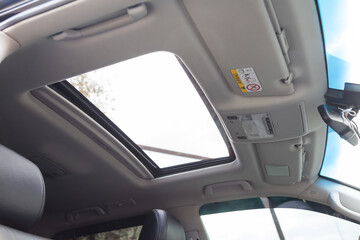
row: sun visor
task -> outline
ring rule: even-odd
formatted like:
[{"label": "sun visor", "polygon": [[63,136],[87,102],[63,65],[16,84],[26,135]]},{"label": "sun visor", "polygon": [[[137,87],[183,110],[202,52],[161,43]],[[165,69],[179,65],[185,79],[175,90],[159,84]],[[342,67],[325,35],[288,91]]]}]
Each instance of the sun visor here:
[{"label": "sun visor", "polygon": [[283,185],[294,184],[302,180],[303,167],[306,155],[304,150],[302,137],[301,138],[293,139],[279,142],[261,143],[256,144],[257,151],[263,170],[264,178],[268,183]]},{"label": "sun visor", "polygon": [[232,0],[228,1],[206,0],[184,0],[185,5],[193,21],[227,81],[230,85],[232,90],[237,94],[248,97],[257,96],[276,96],[289,95],[294,92],[294,88],[291,82],[294,76],[288,68],[290,61],[288,53],[289,47],[285,31],[278,22],[275,12],[270,0]]}]

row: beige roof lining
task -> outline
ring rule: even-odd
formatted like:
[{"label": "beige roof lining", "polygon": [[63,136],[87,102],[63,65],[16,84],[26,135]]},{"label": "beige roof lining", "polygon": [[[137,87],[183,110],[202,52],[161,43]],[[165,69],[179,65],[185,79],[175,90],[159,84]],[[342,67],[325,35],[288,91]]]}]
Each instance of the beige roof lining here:
[{"label": "beige roof lining", "polygon": [[[21,48],[4,60],[0,67],[0,76],[4,87],[0,89],[0,97],[7,100],[6,104],[2,101],[0,111],[0,129],[5,126],[0,137],[3,142],[26,156],[41,153],[69,168],[71,173],[62,178],[47,180],[48,190],[47,210],[42,221],[33,231],[50,236],[57,231],[83,225],[141,214],[155,207],[173,209],[175,215],[186,220],[186,230],[203,229],[197,219],[190,219],[203,203],[251,197],[281,195],[294,197],[299,196],[325,203],[327,199],[326,192],[318,195],[305,192],[318,178],[318,172],[321,166],[326,128],[317,111],[317,106],[324,102],[323,94],[326,90],[326,73],[321,34],[314,1],[282,0],[272,0],[280,25],[286,29],[290,47],[289,53],[291,61],[289,68],[296,76],[293,82],[295,93],[285,96],[247,97],[234,92],[230,84],[225,78],[218,60],[208,44],[182,2],[171,0],[167,1],[153,0],[146,2],[149,12],[147,17],[130,25],[91,37],[69,41],[53,41],[49,37],[58,32],[85,24],[106,15],[141,2],[136,0],[109,0],[107,4],[101,4],[96,0],[80,0],[23,21],[3,31],[21,44]],[[256,141],[242,142],[232,142],[237,159],[231,163],[145,181],[137,176],[149,178],[148,173],[139,165],[124,167],[132,158],[122,147],[118,148],[125,164],[123,165],[85,134],[34,97],[29,92],[68,77],[143,54],[160,50],[172,52],[179,56],[186,64],[211,102],[220,118],[224,118],[228,112],[250,113],[265,112],[271,109],[295,105],[304,102],[308,130],[300,134],[278,140],[302,138],[307,155],[304,163],[303,180],[292,185],[277,185],[266,182],[257,151]],[[137,200],[136,208],[129,208],[115,211],[111,214],[95,220],[71,223],[63,223],[63,212],[129,198]],[[237,191],[229,192],[209,198],[203,196],[203,187],[210,184],[238,180],[249,181],[253,190],[245,194]],[[88,127],[96,131],[95,135],[117,148],[117,143],[113,142],[111,136],[90,122]],[[70,117],[82,122],[87,118],[72,107]],[[176,210],[184,207],[191,211],[193,215],[184,215]],[[56,196],[69,196],[61,200]]]}]

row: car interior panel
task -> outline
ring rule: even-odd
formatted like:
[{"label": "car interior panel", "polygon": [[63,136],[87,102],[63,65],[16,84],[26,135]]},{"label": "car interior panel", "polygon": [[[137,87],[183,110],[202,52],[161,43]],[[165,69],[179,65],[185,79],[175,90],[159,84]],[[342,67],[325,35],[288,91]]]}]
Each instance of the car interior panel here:
[{"label": "car interior panel", "polygon": [[359,49],[360,33],[358,29],[360,4],[353,0],[146,0],[7,0],[0,3],[0,239],[54,239],[58,240],[147,239],[169,240],[245,239],[327,239],[356,239],[360,237],[360,219],[359,136],[356,117],[360,108]]}]

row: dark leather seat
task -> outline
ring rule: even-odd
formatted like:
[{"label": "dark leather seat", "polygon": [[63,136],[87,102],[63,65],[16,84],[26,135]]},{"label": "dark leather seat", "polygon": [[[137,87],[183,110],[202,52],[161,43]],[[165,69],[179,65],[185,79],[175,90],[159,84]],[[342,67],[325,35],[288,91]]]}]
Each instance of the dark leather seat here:
[{"label": "dark leather seat", "polygon": [[[43,177],[38,167],[28,160],[4,146],[0,145],[0,239],[15,240],[19,239],[26,240],[44,240],[45,238],[35,236],[15,229],[25,230],[32,226],[41,216],[43,211],[45,200],[45,187]],[[165,211],[164,210],[154,209],[147,215],[140,235],[139,240],[185,240],[185,234],[184,229],[180,222]]]},{"label": "dark leather seat", "polygon": [[185,240],[185,234],[184,229],[180,222],[165,211],[158,209],[154,209],[146,216],[144,224],[138,240]]},{"label": "dark leather seat", "polygon": [[14,240],[17,239],[30,239],[34,240],[43,238],[22,232],[13,228],[24,230],[26,230],[41,218],[45,202],[45,187],[43,177],[38,167],[28,160],[16,153],[5,147],[0,144],[0,239]]}]

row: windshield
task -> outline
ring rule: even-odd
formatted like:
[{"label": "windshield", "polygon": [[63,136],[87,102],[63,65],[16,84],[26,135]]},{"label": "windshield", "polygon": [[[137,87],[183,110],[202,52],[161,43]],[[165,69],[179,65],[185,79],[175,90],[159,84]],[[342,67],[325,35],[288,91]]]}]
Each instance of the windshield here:
[{"label": "windshield", "polygon": [[[339,215],[328,210],[323,206],[319,204],[300,200],[281,197],[276,197],[268,198],[264,197],[260,199],[245,199],[207,204],[201,207],[200,212],[201,218],[208,236],[210,240],[227,240],[250,239],[265,239],[270,240],[291,239],[359,239],[360,225],[328,214]],[[327,214],[318,212],[320,209]]]},{"label": "windshield", "polygon": [[[318,0],[318,3],[323,31],[324,37],[327,63],[329,88],[344,90],[344,82],[356,83],[360,85],[360,60],[358,60],[360,53],[360,30],[359,26],[360,20],[360,0]],[[327,141],[327,146],[323,165],[320,175],[331,178],[355,187],[360,188],[360,176],[357,171],[360,166],[360,162],[357,156],[360,154],[360,146],[354,147],[344,140],[340,138],[336,132],[329,127]],[[360,117],[356,117],[354,120],[360,127]]]}]

